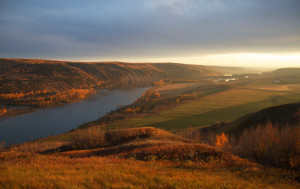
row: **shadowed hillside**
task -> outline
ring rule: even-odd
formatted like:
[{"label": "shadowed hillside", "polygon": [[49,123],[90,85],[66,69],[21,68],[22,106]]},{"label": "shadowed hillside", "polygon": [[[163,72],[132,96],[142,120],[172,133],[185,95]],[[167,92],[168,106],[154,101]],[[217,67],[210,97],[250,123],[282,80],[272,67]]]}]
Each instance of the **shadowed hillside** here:
[{"label": "shadowed hillside", "polygon": [[263,76],[264,78],[273,80],[273,82],[278,83],[284,84],[287,83],[299,83],[300,79],[300,68],[280,68],[282,69],[278,69],[272,72],[269,72],[263,73]]},{"label": "shadowed hillside", "polygon": [[228,151],[245,158],[270,166],[300,170],[300,163],[299,159],[300,155],[300,103],[295,103],[291,104],[288,104],[266,108],[260,111],[246,115],[232,122],[222,123],[216,123],[211,126],[194,129],[183,130],[177,133],[179,135],[189,139],[193,139],[199,141],[209,144],[219,146]]},{"label": "shadowed hillside", "polygon": [[293,103],[291,104],[285,104],[283,105],[270,107],[244,116],[234,121],[230,122],[223,122],[214,124],[211,126],[198,129],[202,132],[212,132],[212,131],[217,133],[221,132],[232,133],[239,133],[246,129],[255,128],[260,125],[265,125],[268,123],[282,127],[286,125],[300,125],[300,103]]},{"label": "shadowed hillside", "polygon": [[241,117],[239,119],[229,122],[219,122],[208,126],[197,128],[193,128],[176,131],[177,134],[182,135],[190,135],[189,138],[202,137],[210,135],[214,135],[224,132],[228,134],[233,134],[238,137],[243,131],[250,129],[254,129],[259,126],[270,124],[275,125],[279,127],[292,126],[299,126],[300,122],[300,103],[293,103],[291,104],[287,104],[266,108],[257,112],[251,113]]},{"label": "shadowed hillside", "polygon": [[275,78],[279,78],[277,79],[284,78],[298,78],[299,80],[300,76],[300,68],[280,68],[282,69],[278,69],[270,73],[266,74],[266,76],[273,76]]}]

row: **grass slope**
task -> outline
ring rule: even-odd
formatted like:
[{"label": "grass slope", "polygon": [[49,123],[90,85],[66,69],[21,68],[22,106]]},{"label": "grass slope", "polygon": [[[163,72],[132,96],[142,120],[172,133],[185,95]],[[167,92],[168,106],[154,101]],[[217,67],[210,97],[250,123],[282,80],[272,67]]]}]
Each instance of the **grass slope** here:
[{"label": "grass slope", "polygon": [[[0,153],[0,188],[6,188],[123,188],[239,188],[297,188],[297,184],[294,180],[290,178],[291,173],[287,171],[268,168],[266,168],[210,146],[189,141],[163,130],[147,127],[149,128],[141,128],[114,130],[107,133],[108,141],[114,145],[95,149],[75,150],[43,154],[13,151],[4,152]],[[125,134],[128,138],[124,138]]]},{"label": "grass slope", "polygon": [[200,128],[200,131],[204,132],[211,131],[216,132],[214,133],[225,132],[231,134],[235,134],[237,135],[241,133],[246,129],[255,128],[258,126],[268,124],[269,122],[273,125],[279,126],[280,127],[284,127],[288,125],[293,126],[300,124],[300,102],[295,103],[285,104],[282,105],[269,107],[256,112],[251,113],[243,116],[233,121],[218,124],[214,124],[211,126]]},{"label": "grass slope", "polygon": [[233,120],[239,117],[247,114],[253,112],[260,110],[267,107],[276,105],[281,104],[294,102],[300,99],[298,95],[291,95],[277,96],[264,100],[253,102],[243,104],[239,105],[222,108],[194,115],[181,118],[173,119],[168,121],[151,124],[145,126],[153,126],[169,130],[176,129],[180,129],[184,128],[191,127],[203,126],[212,124],[216,122],[224,122]]},{"label": "grass slope", "polygon": [[[228,171],[220,169],[204,169],[196,163],[188,162],[179,163],[159,161],[152,161],[148,162],[129,159],[112,158],[102,157],[76,158],[55,155],[47,156],[35,154],[19,153],[5,153],[0,155],[0,170],[0,187],[3,188],[297,188],[296,184],[285,176],[277,171],[271,173],[267,171],[256,169],[255,168],[241,171]],[[277,179],[282,175],[282,178]]]}]

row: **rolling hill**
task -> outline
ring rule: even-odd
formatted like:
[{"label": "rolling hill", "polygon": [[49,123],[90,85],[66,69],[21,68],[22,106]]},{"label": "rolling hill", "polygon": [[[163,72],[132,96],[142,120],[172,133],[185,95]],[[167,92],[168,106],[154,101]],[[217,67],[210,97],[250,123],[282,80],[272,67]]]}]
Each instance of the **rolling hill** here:
[{"label": "rolling hill", "polygon": [[[164,79],[173,80],[197,80],[214,76],[219,76],[220,74],[211,70],[204,66],[187,65],[183,64],[165,63],[158,64],[109,62],[74,62],[47,60],[30,59],[0,59],[0,105],[13,106],[49,107],[85,99],[95,93],[97,88],[127,88],[141,86],[149,86],[154,82]],[[7,115],[13,115],[17,112],[8,110]]]},{"label": "rolling hill", "polygon": [[300,102],[297,103],[286,104],[282,105],[269,107],[256,112],[245,115],[234,121],[228,122],[222,122],[216,123],[206,127],[202,127],[194,130],[194,135],[198,132],[205,133],[211,133],[209,132],[218,133],[225,132],[225,133],[238,135],[242,133],[246,129],[255,128],[261,125],[265,125],[269,123],[280,127],[284,127],[288,125],[291,126],[300,125]]},{"label": "rolling hill", "polygon": [[281,68],[279,69],[278,69],[272,72],[264,74],[267,76],[272,77],[279,79],[284,78],[300,78],[300,68]]},{"label": "rolling hill", "polygon": [[273,70],[269,68],[249,68],[239,67],[221,66],[207,66],[211,69],[223,75],[226,74],[240,75],[243,74],[256,74],[262,72],[269,71]]},{"label": "rolling hill", "polygon": [[[147,188],[220,188],[220,186],[224,186],[232,188],[272,188],[276,187],[283,188],[296,188],[297,183],[296,179],[297,175],[295,171],[280,170],[264,167],[258,164],[237,156],[229,152],[224,151],[216,147],[198,143],[194,141],[185,139],[163,130],[149,127],[135,128],[113,130],[98,134],[105,136],[104,144],[100,148],[87,146],[83,145],[84,149],[70,149],[61,151],[57,150],[40,153],[34,151],[28,152],[31,148],[29,146],[22,151],[16,149],[0,152],[0,167],[2,171],[0,173],[0,186],[11,188],[42,188],[47,187],[56,188],[99,188]],[[75,138],[74,142],[79,143],[87,144],[87,139],[81,131],[80,138]],[[87,132],[89,139],[96,132]],[[39,149],[38,146],[33,149]]]},{"label": "rolling hill", "polygon": [[299,67],[297,68],[281,68],[271,72],[266,72],[262,74],[263,78],[266,79],[271,80],[276,83],[286,84],[287,83],[299,83],[300,79],[300,69]]},{"label": "rolling hill", "polygon": [[162,79],[199,79],[212,76],[219,76],[220,74],[204,66],[200,66],[168,63],[154,64],[135,63],[105,62],[86,63],[80,62],[72,62],[45,60],[26,59],[0,59],[0,89],[2,93],[14,93],[38,90],[48,90],[53,91],[64,90],[72,88],[105,87],[131,84],[135,85],[139,84],[148,85],[155,81]]}]

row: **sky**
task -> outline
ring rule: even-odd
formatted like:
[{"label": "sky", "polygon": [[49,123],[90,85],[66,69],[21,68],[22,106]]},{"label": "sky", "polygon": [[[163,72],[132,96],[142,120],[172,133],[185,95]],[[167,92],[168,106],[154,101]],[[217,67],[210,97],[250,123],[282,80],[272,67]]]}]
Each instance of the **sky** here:
[{"label": "sky", "polygon": [[83,0],[0,0],[0,58],[34,58],[79,61],[116,61],[139,62],[172,62],[211,65],[258,67],[300,67],[300,0]]}]

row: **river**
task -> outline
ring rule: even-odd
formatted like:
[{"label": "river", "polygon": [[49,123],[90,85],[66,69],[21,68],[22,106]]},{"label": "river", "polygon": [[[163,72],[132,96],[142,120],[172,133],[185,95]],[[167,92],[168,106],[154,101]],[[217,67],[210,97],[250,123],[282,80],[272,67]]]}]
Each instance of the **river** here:
[{"label": "river", "polygon": [[125,90],[121,89],[107,90],[103,90],[91,97],[83,101],[72,103],[64,106],[54,107],[56,108],[43,109],[30,113],[0,120],[0,141],[6,140],[6,145],[21,143],[30,140],[38,139],[52,135],[61,134],[75,128],[84,123],[95,120],[100,116],[115,109],[119,104],[126,105],[131,104],[147,90],[147,86],[142,88],[136,88]]}]

